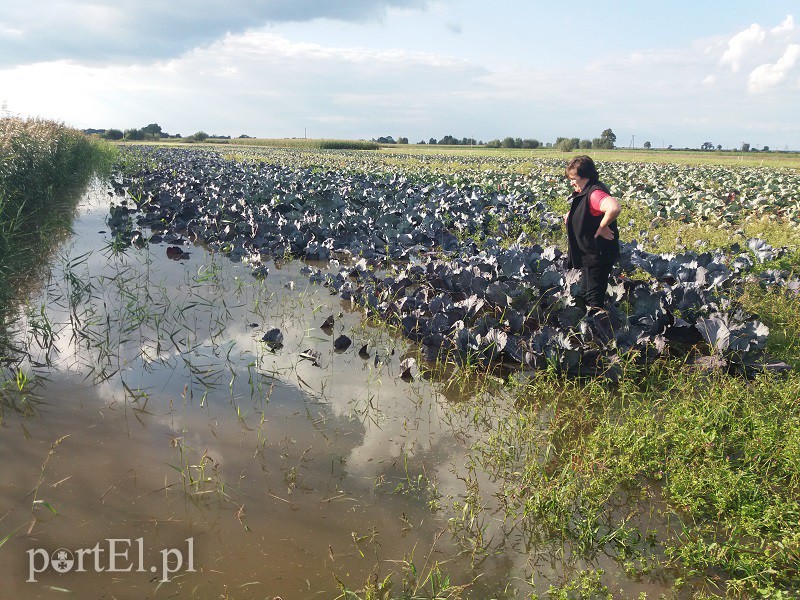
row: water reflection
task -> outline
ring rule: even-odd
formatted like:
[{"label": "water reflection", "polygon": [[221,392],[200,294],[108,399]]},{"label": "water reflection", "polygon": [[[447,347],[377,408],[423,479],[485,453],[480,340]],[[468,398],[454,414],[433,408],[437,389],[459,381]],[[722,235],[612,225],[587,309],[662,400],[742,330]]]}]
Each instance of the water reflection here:
[{"label": "water reflection", "polygon": [[[416,495],[392,493],[399,481],[417,482],[420,464],[447,460],[456,444],[440,441],[451,436],[440,425],[435,394],[397,379],[396,365],[364,361],[353,352],[333,353],[331,339],[315,326],[326,311],[337,314],[335,329],[390,355],[395,343],[382,333],[363,327],[356,312],[347,312],[322,288],[305,285],[297,264],[274,270],[267,281],[262,282],[195,247],[184,262],[163,261],[164,245],[118,254],[108,248],[103,220],[108,207],[98,190],[81,208],[74,239],[55,264],[42,296],[20,319],[16,332],[30,354],[18,367],[39,384],[27,391],[32,420],[4,409],[0,447],[5,465],[0,500],[5,508],[4,529],[18,529],[2,548],[10,568],[11,591],[27,597],[50,586],[87,594],[98,587],[115,594],[173,594],[179,589],[198,596],[239,588],[238,597],[304,597],[335,589],[334,574],[361,584],[378,562],[410,555],[417,548],[442,560],[452,549],[436,535],[447,527],[427,507],[428,490],[422,485]],[[199,571],[158,587],[151,574],[41,573],[38,583],[25,583],[26,549],[84,548],[106,538],[145,539],[146,555],[194,537]],[[267,325],[280,326],[287,337],[283,349],[273,354],[259,340]],[[320,367],[298,358],[306,347],[322,352]]]}]

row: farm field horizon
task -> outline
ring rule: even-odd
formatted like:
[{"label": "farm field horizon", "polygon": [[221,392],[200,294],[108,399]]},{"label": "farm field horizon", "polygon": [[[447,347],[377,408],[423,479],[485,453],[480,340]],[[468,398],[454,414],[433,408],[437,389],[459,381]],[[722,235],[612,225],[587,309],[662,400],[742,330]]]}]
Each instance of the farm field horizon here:
[{"label": "farm field horizon", "polygon": [[[446,598],[593,597],[635,598],[780,597],[796,593],[800,436],[798,283],[800,203],[797,169],[783,164],[687,164],[705,152],[652,151],[653,163],[625,150],[592,151],[603,178],[624,204],[619,227],[624,250],[609,297],[610,322],[596,321],[586,312],[564,259],[565,161],[578,153],[401,146],[371,151],[172,143],[118,145],[115,171],[74,196],[79,210],[69,232],[51,236],[35,276],[23,277],[5,318],[1,453],[9,460],[0,495],[10,509],[0,521],[0,552],[10,560],[14,594],[106,593],[235,597]],[[165,582],[147,573],[66,573],[44,568],[28,583],[27,549],[87,548],[110,537],[141,542],[148,561],[165,548],[185,552],[191,538],[195,571],[178,565]]]},{"label": "farm field horizon", "polygon": [[[800,150],[743,152],[738,150],[660,149],[628,148],[574,150],[566,152],[553,148],[522,149],[514,148],[492,148],[484,146],[424,144],[377,144],[376,152],[383,154],[470,156],[536,158],[563,159],[566,163],[571,156],[587,154],[597,161],[662,163],[669,164],[783,167],[795,169],[800,168]],[[349,144],[356,148],[359,144],[372,143],[367,140],[312,138],[249,138],[244,140],[238,139],[219,139],[196,143],[175,139],[160,141],[134,141],[116,142],[121,145],[160,145],[184,147],[211,146],[294,148],[302,150],[317,150],[324,142],[333,142],[344,146]]]}]

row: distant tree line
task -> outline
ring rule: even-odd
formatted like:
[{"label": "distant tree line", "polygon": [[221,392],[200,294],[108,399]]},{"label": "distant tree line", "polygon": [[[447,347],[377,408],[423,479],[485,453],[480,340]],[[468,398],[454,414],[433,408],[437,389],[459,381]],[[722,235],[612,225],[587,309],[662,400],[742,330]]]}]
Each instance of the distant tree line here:
[{"label": "distant tree line", "polygon": [[611,149],[615,148],[615,144],[617,137],[610,128],[603,130],[600,136],[591,140],[588,139],[557,137],[554,147],[559,150],[566,152],[570,152],[576,149],[588,150],[589,149]]},{"label": "distant tree line", "polygon": [[171,135],[163,131],[160,125],[156,123],[152,123],[138,129],[133,128],[122,131],[118,129],[108,129],[100,136],[114,140],[128,140],[133,141],[154,140],[174,138],[183,138],[180,134]]},{"label": "distant tree line", "polygon": [[[88,134],[94,134],[106,139],[114,141],[124,140],[127,141],[151,141],[165,139],[178,139],[189,142],[200,142],[210,139],[231,139],[231,136],[214,135],[210,135],[203,131],[199,131],[183,139],[180,133],[172,135],[167,133],[162,130],[161,126],[156,123],[152,123],[140,128],[134,128],[123,130],[113,128],[105,129],[88,129],[82,130]],[[242,139],[251,137],[244,134],[238,137]]]},{"label": "distant tree line", "polygon": [[[483,141],[477,141],[473,138],[464,137],[459,139],[451,135],[446,135],[437,141],[436,138],[430,138],[426,143],[430,145],[465,145],[470,146],[479,145],[484,145]],[[425,140],[421,140],[418,144],[426,144]]]},{"label": "distant tree line", "polygon": [[555,143],[543,143],[536,139],[527,139],[507,137],[502,140],[497,139],[488,141],[485,145],[491,148],[518,148],[533,149],[542,147],[547,148],[554,148],[564,152],[570,152],[576,149],[613,149],[615,146],[616,136],[610,128],[603,131],[599,137],[592,140],[587,139],[560,137],[556,139]]},{"label": "distant tree line", "polygon": [[[475,139],[466,137],[459,139],[451,135],[445,135],[444,137],[437,141],[437,139],[432,137],[426,142],[424,139],[416,143],[419,145],[429,144],[432,145],[483,145],[483,141],[476,141]],[[382,136],[377,138],[373,138],[372,141],[382,144],[408,144],[409,140],[407,137],[401,136],[396,139],[392,136]]]},{"label": "distant tree line", "polygon": [[408,144],[408,138],[404,137],[400,137],[396,141],[393,136],[380,136],[382,137],[374,138],[370,141],[376,142],[380,144]]},{"label": "distant tree line", "polygon": [[502,140],[496,139],[486,142],[485,146],[491,148],[523,148],[532,149],[544,146],[538,139],[527,139],[507,137]]},{"label": "distant tree line", "polygon": [[[752,151],[753,152],[757,152],[759,151],[756,147],[751,147],[751,144],[747,142],[743,142],[741,147],[741,151],[744,152]],[[764,145],[761,151],[764,152],[769,152],[771,147]]]},{"label": "distant tree line", "polygon": [[[528,149],[545,148],[553,148],[565,152],[576,150],[603,149],[614,149],[617,137],[609,127],[601,132],[600,136],[591,140],[574,137],[557,137],[554,143],[544,143],[536,139],[529,138],[511,137],[490,140],[486,142],[469,137],[458,138],[447,134],[438,140],[433,137],[417,142],[418,145],[445,145],[484,146],[490,148]],[[83,129],[86,134],[93,134],[109,140],[146,141],[165,139],[180,139],[187,142],[202,142],[209,139],[231,139],[232,136],[210,135],[202,130],[184,138],[179,134],[171,135],[163,131],[158,123],[152,123],[143,127],[123,130],[117,129]],[[392,136],[382,136],[371,140],[380,144],[409,144],[409,138],[401,135],[396,139]],[[699,150],[705,151],[724,150],[721,144],[716,145],[709,141],[705,141],[700,145]],[[759,149],[744,141],[739,148],[743,152],[758,152]],[[652,145],[650,141],[644,141],[643,149],[651,149]],[[760,152],[770,152],[770,146],[763,146]],[[242,133],[238,139],[247,139],[252,137]],[[674,150],[671,145],[665,149]],[[687,147],[682,150],[693,150]]]},{"label": "distant tree line", "polygon": [[[616,136],[610,128],[603,131],[598,138],[591,140],[586,139],[558,137],[555,143],[543,143],[537,139],[514,137],[507,137],[503,139],[494,139],[486,142],[469,137],[457,138],[451,135],[446,135],[438,140],[432,137],[428,141],[422,140],[416,144],[441,145],[479,145],[491,148],[517,148],[521,149],[554,148],[567,152],[577,149],[611,149],[615,147]],[[396,140],[391,136],[382,136],[371,140],[383,144],[408,144],[408,138],[400,137]]]},{"label": "distant tree line", "polygon": [[[720,144],[714,145],[711,141],[706,141],[701,144],[699,148],[700,151],[723,151],[723,146]],[[732,148],[727,151],[734,151],[739,150],[743,152],[759,152],[759,148],[751,147],[751,144],[747,142],[743,142],[740,148]],[[652,145],[650,141],[646,141],[643,145],[643,149],[651,149]],[[692,148],[686,147],[679,150],[688,151],[697,151],[697,148]],[[763,152],[770,152],[770,147],[765,145],[760,151]],[[674,150],[673,146],[670,145],[665,149],[670,150]]]}]

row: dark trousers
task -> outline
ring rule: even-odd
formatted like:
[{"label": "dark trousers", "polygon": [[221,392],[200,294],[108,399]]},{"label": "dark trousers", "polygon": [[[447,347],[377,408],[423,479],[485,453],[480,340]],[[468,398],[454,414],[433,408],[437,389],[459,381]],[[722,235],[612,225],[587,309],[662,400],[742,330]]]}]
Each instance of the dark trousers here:
[{"label": "dark trousers", "polygon": [[581,283],[585,302],[588,307],[603,307],[613,265],[611,264],[594,266],[581,268]]}]

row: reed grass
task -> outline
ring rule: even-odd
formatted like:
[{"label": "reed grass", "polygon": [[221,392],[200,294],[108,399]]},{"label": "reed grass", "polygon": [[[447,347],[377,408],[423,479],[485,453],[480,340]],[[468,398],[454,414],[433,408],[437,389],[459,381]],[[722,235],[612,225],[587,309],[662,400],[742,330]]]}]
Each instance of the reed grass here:
[{"label": "reed grass", "polygon": [[80,131],[51,120],[5,117],[0,120],[0,283],[0,314],[5,314],[11,300],[25,284],[27,277],[69,230],[78,194],[96,171],[109,173],[116,152],[110,144],[97,140],[91,140]]}]

